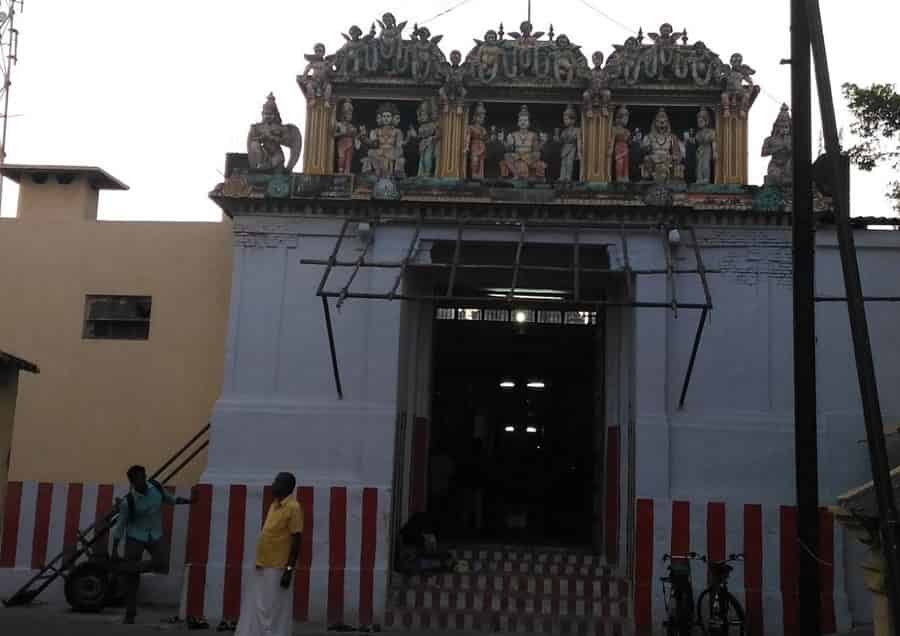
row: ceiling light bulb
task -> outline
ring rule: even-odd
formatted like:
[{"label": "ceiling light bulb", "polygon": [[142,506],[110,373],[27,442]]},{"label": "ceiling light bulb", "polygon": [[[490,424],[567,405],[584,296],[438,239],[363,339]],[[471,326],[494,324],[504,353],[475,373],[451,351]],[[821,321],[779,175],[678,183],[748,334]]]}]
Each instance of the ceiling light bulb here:
[{"label": "ceiling light bulb", "polygon": [[526,320],[526,315],[524,311],[519,311],[515,313],[515,321],[519,323],[524,323]]},{"label": "ceiling light bulb", "polygon": [[508,426],[504,428],[505,432],[515,432],[515,428],[512,426]]},{"label": "ceiling light bulb", "polygon": [[540,390],[546,388],[545,381],[535,380],[527,382],[527,388],[532,389]]},{"label": "ceiling light bulb", "polygon": [[515,381],[511,380],[504,380],[500,382],[500,388],[505,389],[511,389],[515,388],[516,384]]},{"label": "ceiling light bulb", "polygon": [[529,433],[537,433],[537,428],[533,426],[529,426],[526,428],[526,432]]}]

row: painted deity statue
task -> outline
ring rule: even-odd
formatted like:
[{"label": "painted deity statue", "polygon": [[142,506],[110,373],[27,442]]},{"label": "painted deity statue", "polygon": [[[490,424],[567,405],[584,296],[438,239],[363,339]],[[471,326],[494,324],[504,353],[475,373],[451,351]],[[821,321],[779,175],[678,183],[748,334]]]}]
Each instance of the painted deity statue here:
[{"label": "painted deity statue", "polygon": [[465,151],[468,156],[470,175],[470,179],[484,179],[484,172],[485,158],[487,150],[487,140],[488,132],[485,127],[487,113],[484,104],[480,102],[476,105],[472,123],[466,128]]},{"label": "painted deity statue", "polygon": [[717,152],[716,131],[710,127],[711,116],[707,108],[702,108],[697,115],[697,130],[694,137],[696,160],[696,184],[711,184],[713,162],[717,160]]},{"label": "painted deity statue", "polygon": [[440,73],[444,79],[444,83],[439,90],[439,94],[444,112],[449,112],[450,103],[456,104],[458,113],[462,113],[464,102],[467,92],[465,85],[465,80],[466,68],[461,65],[462,56],[459,50],[453,50],[450,54],[450,62],[442,64],[440,68]]},{"label": "painted deity statue", "polygon": [[[259,123],[252,124],[248,133],[247,144],[248,161],[251,170],[259,172],[291,172],[299,159],[302,146],[302,136],[299,129],[294,124],[283,124],[275,99],[274,95],[270,92],[262,109],[262,117]],[[289,147],[290,155],[286,162],[282,146]]]},{"label": "painted deity statue", "polygon": [[765,179],[766,185],[774,185],[783,186],[791,184],[793,179],[792,152],[792,126],[790,112],[788,106],[783,104],[773,126],[771,135],[764,140],[761,155],[771,157]]},{"label": "painted deity statue", "polygon": [[578,175],[574,175],[574,162],[582,160],[582,132],[580,127],[576,125],[578,120],[578,113],[572,105],[568,105],[564,112],[563,117],[564,128],[560,133],[558,138],[561,145],[561,160],[559,181],[566,182],[576,180]]},{"label": "painted deity statue", "polygon": [[629,181],[629,164],[631,133],[628,128],[629,110],[623,105],[616,112],[608,153],[611,160],[613,176],[614,181],[618,183],[624,183]]},{"label": "painted deity statue", "polygon": [[540,158],[541,144],[539,135],[530,129],[530,114],[526,105],[522,105],[518,117],[518,130],[509,134],[506,140],[506,152],[505,157],[500,163],[501,176],[519,179],[537,178],[544,179],[546,172],[546,164]]},{"label": "painted deity statue", "polygon": [[477,46],[475,50],[468,60],[472,65],[474,77],[482,82],[488,83],[494,80],[498,75],[503,54],[503,50],[499,42],[499,38],[497,32],[493,30],[489,30],[485,33],[483,41],[476,39],[474,40]]},{"label": "painted deity statue", "polygon": [[417,116],[418,130],[411,127],[407,141],[418,139],[419,161],[417,175],[421,177],[429,177],[434,175],[437,148],[440,137],[440,129],[437,120],[437,106],[430,100],[423,100],[417,110]]},{"label": "painted deity statue", "polygon": [[655,118],[652,128],[644,138],[643,143],[646,154],[642,167],[642,177],[647,180],[653,180],[659,182],[664,182],[683,179],[684,175],[680,142],[672,132],[669,118],[664,109],[660,109]]},{"label": "painted deity statue", "polygon": [[312,101],[318,98],[324,98],[327,103],[331,100],[332,87],[330,82],[333,68],[333,61],[332,56],[325,57],[325,46],[321,43],[315,43],[313,54],[306,54],[305,58],[308,63],[300,77],[301,86],[308,100]]},{"label": "painted deity statue", "polygon": [[754,83],[752,79],[755,70],[743,63],[743,56],[739,53],[734,53],[730,59],[730,66],[726,67],[725,74],[725,91],[722,95],[722,107],[723,113],[726,117],[736,111],[741,118],[745,118],[753,100],[760,90]]},{"label": "painted deity statue", "polygon": [[336,142],[336,148],[337,174],[347,174],[351,173],[354,151],[360,148],[361,140],[366,135],[352,122],[354,110],[351,100],[347,99],[343,102],[339,121],[335,123],[334,135]]},{"label": "painted deity statue", "polygon": [[588,89],[583,93],[583,105],[584,111],[588,117],[593,117],[595,110],[599,110],[602,115],[609,115],[609,105],[611,98],[611,92],[609,88],[609,80],[608,71],[603,68],[604,55],[599,51],[595,51],[592,56],[593,67]]},{"label": "painted deity statue", "polygon": [[398,112],[395,104],[381,104],[378,108],[376,116],[378,127],[370,132],[368,143],[370,148],[363,163],[363,172],[372,174],[380,178],[386,177],[403,176],[399,169],[402,165],[397,162],[403,158],[403,135],[399,128],[394,125],[394,115]]},{"label": "painted deity statue", "polygon": [[383,14],[382,19],[377,21],[381,30],[378,38],[377,49],[380,56],[383,61],[388,61],[395,58],[399,58],[402,46],[402,32],[407,23],[405,21],[398,24],[394,15],[390,12]]}]

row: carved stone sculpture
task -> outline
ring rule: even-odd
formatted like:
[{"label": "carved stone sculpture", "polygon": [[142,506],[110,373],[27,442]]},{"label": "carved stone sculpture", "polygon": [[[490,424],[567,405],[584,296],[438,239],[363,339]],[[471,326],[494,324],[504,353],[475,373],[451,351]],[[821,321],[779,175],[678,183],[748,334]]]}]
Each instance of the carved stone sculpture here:
[{"label": "carved stone sculpture", "polygon": [[438,122],[436,121],[437,113],[436,105],[430,100],[423,100],[417,110],[418,129],[410,129],[407,141],[418,140],[419,160],[417,175],[421,177],[430,177],[434,175],[437,144],[440,138],[440,130]]},{"label": "carved stone sculpture", "polygon": [[609,105],[611,98],[611,92],[609,89],[609,80],[607,70],[603,68],[604,55],[599,51],[595,51],[592,56],[592,61],[594,66],[591,72],[591,77],[588,88],[583,95],[583,104],[585,113],[588,117],[592,117],[597,110],[604,115],[609,115]]},{"label": "carved stone sculpture", "polygon": [[752,78],[756,71],[743,63],[742,54],[736,53],[730,57],[730,66],[725,69],[725,90],[722,95],[722,103],[723,115],[727,117],[735,112],[742,118],[746,117],[748,111],[760,88],[754,85]]},{"label": "carved stone sculpture", "polygon": [[574,174],[574,162],[582,160],[582,132],[580,127],[576,125],[579,115],[573,106],[569,105],[565,110],[563,116],[564,127],[558,136],[561,147],[560,155],[561,159],[559,180],[565,182],[576,180],[577,175]]},{"label": "carved stone sculpture", "polygon": [[471,66],[475,79],[484,83],[490,83],[498,76],[503,50],[499,43],[498,33],[493,30],[489,30],[485,33],[483,41],[475,39],[476,47],[469,55],[468,61]]},{"label": "carved stone sculpture", "polygon": [[617,183],[629,182],[629,162],[631,133],[628,128],[629,112],[625,106],[621,106],[616,112],[614,123],[610,140],[608,155],[611,159],[613,178]]},{"label": "carved stone sculpture", "polygon": [[402,46],[402,32],[408,22],[405,21],[398,24],[394,15],[390,12],[383,14],[382,19],[377,21],[380,27],[381,31],[378,37],[376,49],[382,61],[386,61],[393,60],[400,57]]},{"label": "carved stone sculpture", "polygon": [[352,121],[354,110],[351,100],[347,99],[343,103],[341,107],[340,119],[335,125],[334,136],[336,140],[336,169],[338,174],[349,174],[352,169],[352,163],[355,150],[359,149],[362,141],[365,136]]},{"label": "carved stone sculpture", "polygon": [[394,125],[394,115],[399,114],[396,105],[386,103],[379,105],[377,112],[377,127],[370,132],[368,143],[370,148],[363,162],[363,172],[381,178],[399,176],[405,176],[401,172],[403,153],[403,135],[399,128]]},{"label": "carved stone sculpture", "polygon": [[360,74],[366,70],[374,70],[373,65],[374,57],[371,53],[369,44],[371,39],[362,37],[363,33],[359,26],[354,25],[349,28],[349,35],[341,33],[346,42],[334,56],[334,64],[339,74],[344,78]]},{"label": "carved stone sculpture", "polygon": [[[262,109],[261,121],[251,125],[247,140],[247,149],[249,166],[252,171],[272,173],[291,172],[299,159],[302,147],[302,136],[298,127],[292,124],[283,124],[279,112],[274,95],[270,93]],[[286,163],[282,146],[290,148],[290,156]]]},{"label": "carved stone sculpture", "polygon": [[682,180],[684,176],[684,169],[680,144],[677,136],[672,133],[668,116],[664,109],[660,109],[655,118],[652,128],[644,138],[643,143],[646,154],[642,167],[642,179],[663,183],[674,180]]},{"label": "carved stone sculpture", "polygon": [[425,27],[417,27],[414,31],[411,46],[411,70],[412,78],[417,81],[424,81],[431,77],[437,69],[445,63],[445,57],[437,45],[444,36],[440,35],[432,37],[429,29]]},{"label": "carved stone sculpture", "polygon": [[449,112],[450,104],[456,104],[457,110],[461,113],[463,108],[464,102],[467,92],[465,85],[465,76],[466,68],[461,65],[462,57],[460,51],[454,49],[450,54],[450,62],[441,64],[440,72],[444,79],[444,83],[439,90],[439,94],[444,112]]},{"label": "carved stone sculpture", "polygon": [[783,104],[774,124],[771,135],[764,140],[762,150],[762,157],[771,156],[765,180],[766,185],[786,186],[791,184],[793,179],[792,154],[792,126],[790,112],[788,106]]},{"label": "carved stone sculpture", "polygon": [[716,131],[710,127],[711,119],[709,111],[703,107],[697,115],[697,130],[694,136],[696,159],[696,184],[710,184],[712,177],[712,162],[718,159],[717,154]]},{"label": "carved stone sculpture", "polygon": [[487,141],[488,133],[485,126],[487,112],[484,104],[479,102],[475,108],[473,120],[466,130],[465,151],[468,157],[470,179],[484,179],[485,158],[487,151]]},{"label": "carved stone sculpture", "polygon": [[325,57],[325,44],[316,43],[312,54],[306,54],[305,59],[309,62],[298,80],[309,102],[321,98],[330,103],[332,94],[331,77],[333,69],[333,60],[332,56]]},{"label": "carved stone sculpture", "polygon": [[500,164],[501,176],[519,179],[544,178],[546,173],[546,165],[540,158],[541,145],[539,135],[530,129],[530,114],[526,105],[522,105],[518,117],[518,130],[509,134],[506,140],[506,152],[504,160]]}]

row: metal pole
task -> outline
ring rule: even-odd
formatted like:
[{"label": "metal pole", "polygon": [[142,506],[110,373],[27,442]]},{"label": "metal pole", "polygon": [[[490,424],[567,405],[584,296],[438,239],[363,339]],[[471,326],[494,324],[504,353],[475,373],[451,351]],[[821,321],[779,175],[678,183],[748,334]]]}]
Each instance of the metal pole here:
[{"label": "metal pole", "polygon": [[338,399],[343,400],[343,393],[338,363],[336,353],[333,329],[329,305],[327,296],[323,294],[322,297],[323,308],[329,345],[333,371]]},{"label": "metal pole", "polygon": [[[0,167],[6,164],[6,150],[7,132],[9,113],[9,92],[11,84],[11,75],[12,67],[17,60],[17,45],[18,33],[14,27],[14,19],[16,11],[16,2],[20,0],[11,0],[8,15],[8,28],[9,38],[7,60],[7,65],[3,84],[4,98],[2,132],[2,136],[0,136]],[[0,176],[0,209],[2,209],[3,179]]]},{"label": "metal pole", "polygon": [[819,548],[818,472],[816,396],[814,270],[815,266],[815,234],[812,203],[812,180],[811,83],[810,38],[804,0],[791,0],[791,50],[793,141],[793,276],[794,350],[795,474],[798,544],[794,547],[798,556],[798,633],[810,636],[820,634],[819,567],[817,555]]},{"label": "metal pole", "polygon": [[889,605],[892,617],[892,634],[900,636],[900,602],[898,550],[900,543],[900,530],[890,474],[877,384],[853,233],[850,223],[849,188],[849,161],[841,153],[819,4],[817,0],[806,0],[806,9],[815,64],[816,80],[826,145],[836,191],[834,199],[836,223],[859,385],[868,443],[873,481],[878,507],[882,547],[887,573],[886,581]]}]

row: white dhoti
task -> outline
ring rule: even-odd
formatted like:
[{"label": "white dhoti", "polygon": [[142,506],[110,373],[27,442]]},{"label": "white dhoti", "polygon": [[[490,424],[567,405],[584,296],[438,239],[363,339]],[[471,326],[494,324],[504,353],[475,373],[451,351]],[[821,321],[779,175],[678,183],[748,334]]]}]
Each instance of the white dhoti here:
[{"label": "white dhoti", "polygon": [[293,588],[284,589],[280,585],[283,570],[278,568],[257,568],[252,571],[246,589],[246,593],[242,601],[240,617],[235,636],[291,636],[293,625]]}]

